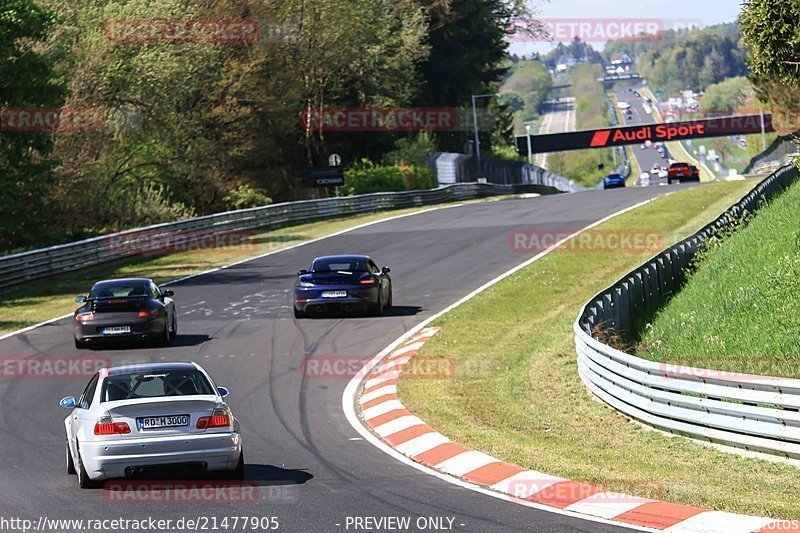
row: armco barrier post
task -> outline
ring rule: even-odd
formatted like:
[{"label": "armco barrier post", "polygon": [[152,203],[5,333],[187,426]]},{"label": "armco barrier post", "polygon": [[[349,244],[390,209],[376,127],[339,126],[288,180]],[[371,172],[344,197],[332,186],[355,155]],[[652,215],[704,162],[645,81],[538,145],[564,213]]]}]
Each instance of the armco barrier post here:
[{"label": "armco barrier post", "polygon": [[630,331],[631,315],[631,307],[630,303],[631,299],[631,286],[628,280],[620,283],[620,298],[621,302],[620,315],[620,322],[617,327],[620,331]]},{"label": "armco barrier post", "polygon": [[603,322],[604,326],[611,323],[613,319],[612,299],[610,291],[602,295],[603,313]]},{"label": "armco barrier post", "polygon": [[612,301],[613,323],[613,327],[618,330],[621,329],[621,320],[622,322],[621,308],[622,292],[620,287],[614,287],[612,290]]}]

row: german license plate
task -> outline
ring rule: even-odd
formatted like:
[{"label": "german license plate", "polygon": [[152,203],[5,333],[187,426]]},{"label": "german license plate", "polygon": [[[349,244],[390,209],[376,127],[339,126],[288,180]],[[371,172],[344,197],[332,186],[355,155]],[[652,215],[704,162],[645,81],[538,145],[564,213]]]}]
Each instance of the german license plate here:
[{"label": "german license plate", "polygon": [[170,415],[168,416],[146,417],[136,419],[141,430],[177,427],[184,427],[189,425],[189,415]]},{"label": "german license plate", "polygon": [[320,294],[322,298],[343,298],[347,297],[347,291],[324,291]]},{"label": "german license plate", "polygon": [[119,327],[111,327],[103,328],[102,333],[105,335],[112,335],[127,334],[132,332],[130,326],[121,326]]}]

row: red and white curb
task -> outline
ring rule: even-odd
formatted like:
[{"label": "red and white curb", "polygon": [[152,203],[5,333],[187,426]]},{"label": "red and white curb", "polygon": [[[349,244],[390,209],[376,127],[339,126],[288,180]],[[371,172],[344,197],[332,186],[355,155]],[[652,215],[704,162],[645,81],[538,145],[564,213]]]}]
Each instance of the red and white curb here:
[{"label": "red and white curb", "polygon": [[395,450],[415,462],[478,486],[507,495],[511,501],[523,500],[565,511],[641,528],[679,532],[729,533],[780,530],[800,530],[800,523],[710,510],[607,491],[591,484],[556,477],[523,468],[457,444],[436,431],[406,409],[397,396],[397,385],[401,372],[427,340],[438,332],[439,328],[424,328],[395,349],[366,376],[358,403],[360,419],[381,439]]}]

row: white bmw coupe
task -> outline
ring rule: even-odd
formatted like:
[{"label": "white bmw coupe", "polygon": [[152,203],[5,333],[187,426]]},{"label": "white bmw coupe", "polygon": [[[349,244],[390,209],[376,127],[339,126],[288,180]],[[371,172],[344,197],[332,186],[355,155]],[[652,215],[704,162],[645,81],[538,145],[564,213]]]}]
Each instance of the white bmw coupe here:
[{"label": "white bmw coupe", "polygon": [[224,387],[216,387],[208,374],[196,363],[159,363],[106,368],[94,375],[79,398],[71,396],[61,400],[60,405],[72,411],[65,420],[66,436],[66,460],[68,473],[77,474],[80,488],[96,487],[104,479],[147,475],[166,476],[212,472],[219,472],[228,479],[244,479],[244,457],[238,423],[223,399],[229,393]]}]

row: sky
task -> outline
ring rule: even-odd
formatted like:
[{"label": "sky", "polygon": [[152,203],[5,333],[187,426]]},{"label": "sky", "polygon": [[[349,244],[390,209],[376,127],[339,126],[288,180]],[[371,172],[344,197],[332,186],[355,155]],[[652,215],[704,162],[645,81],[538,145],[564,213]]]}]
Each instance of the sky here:
[{"label": "sky", "polygon": [[[528,5],[532,7],[536,13],[535,18],[553,22],[559,33],[567,43],[574,34],[589,34],[595,36],[594,40],[584,39],[596,49],[601,50],[605,39],[601,39],[601,35],[610,35],[617,31],[623,32],[627,29],[638,33],[637,28],[649,27],[654,28],[704,27],[724,22],[731,22],[735,21],[741,9],[740,0],[538,0],[528,0]],[[534,51],[545,53],[552,49],[554,45],[547,42],[512,42],[508,51],[518,55],[527,55]],[[575,29],[578,22],[583,23],[583,30]]]}]

